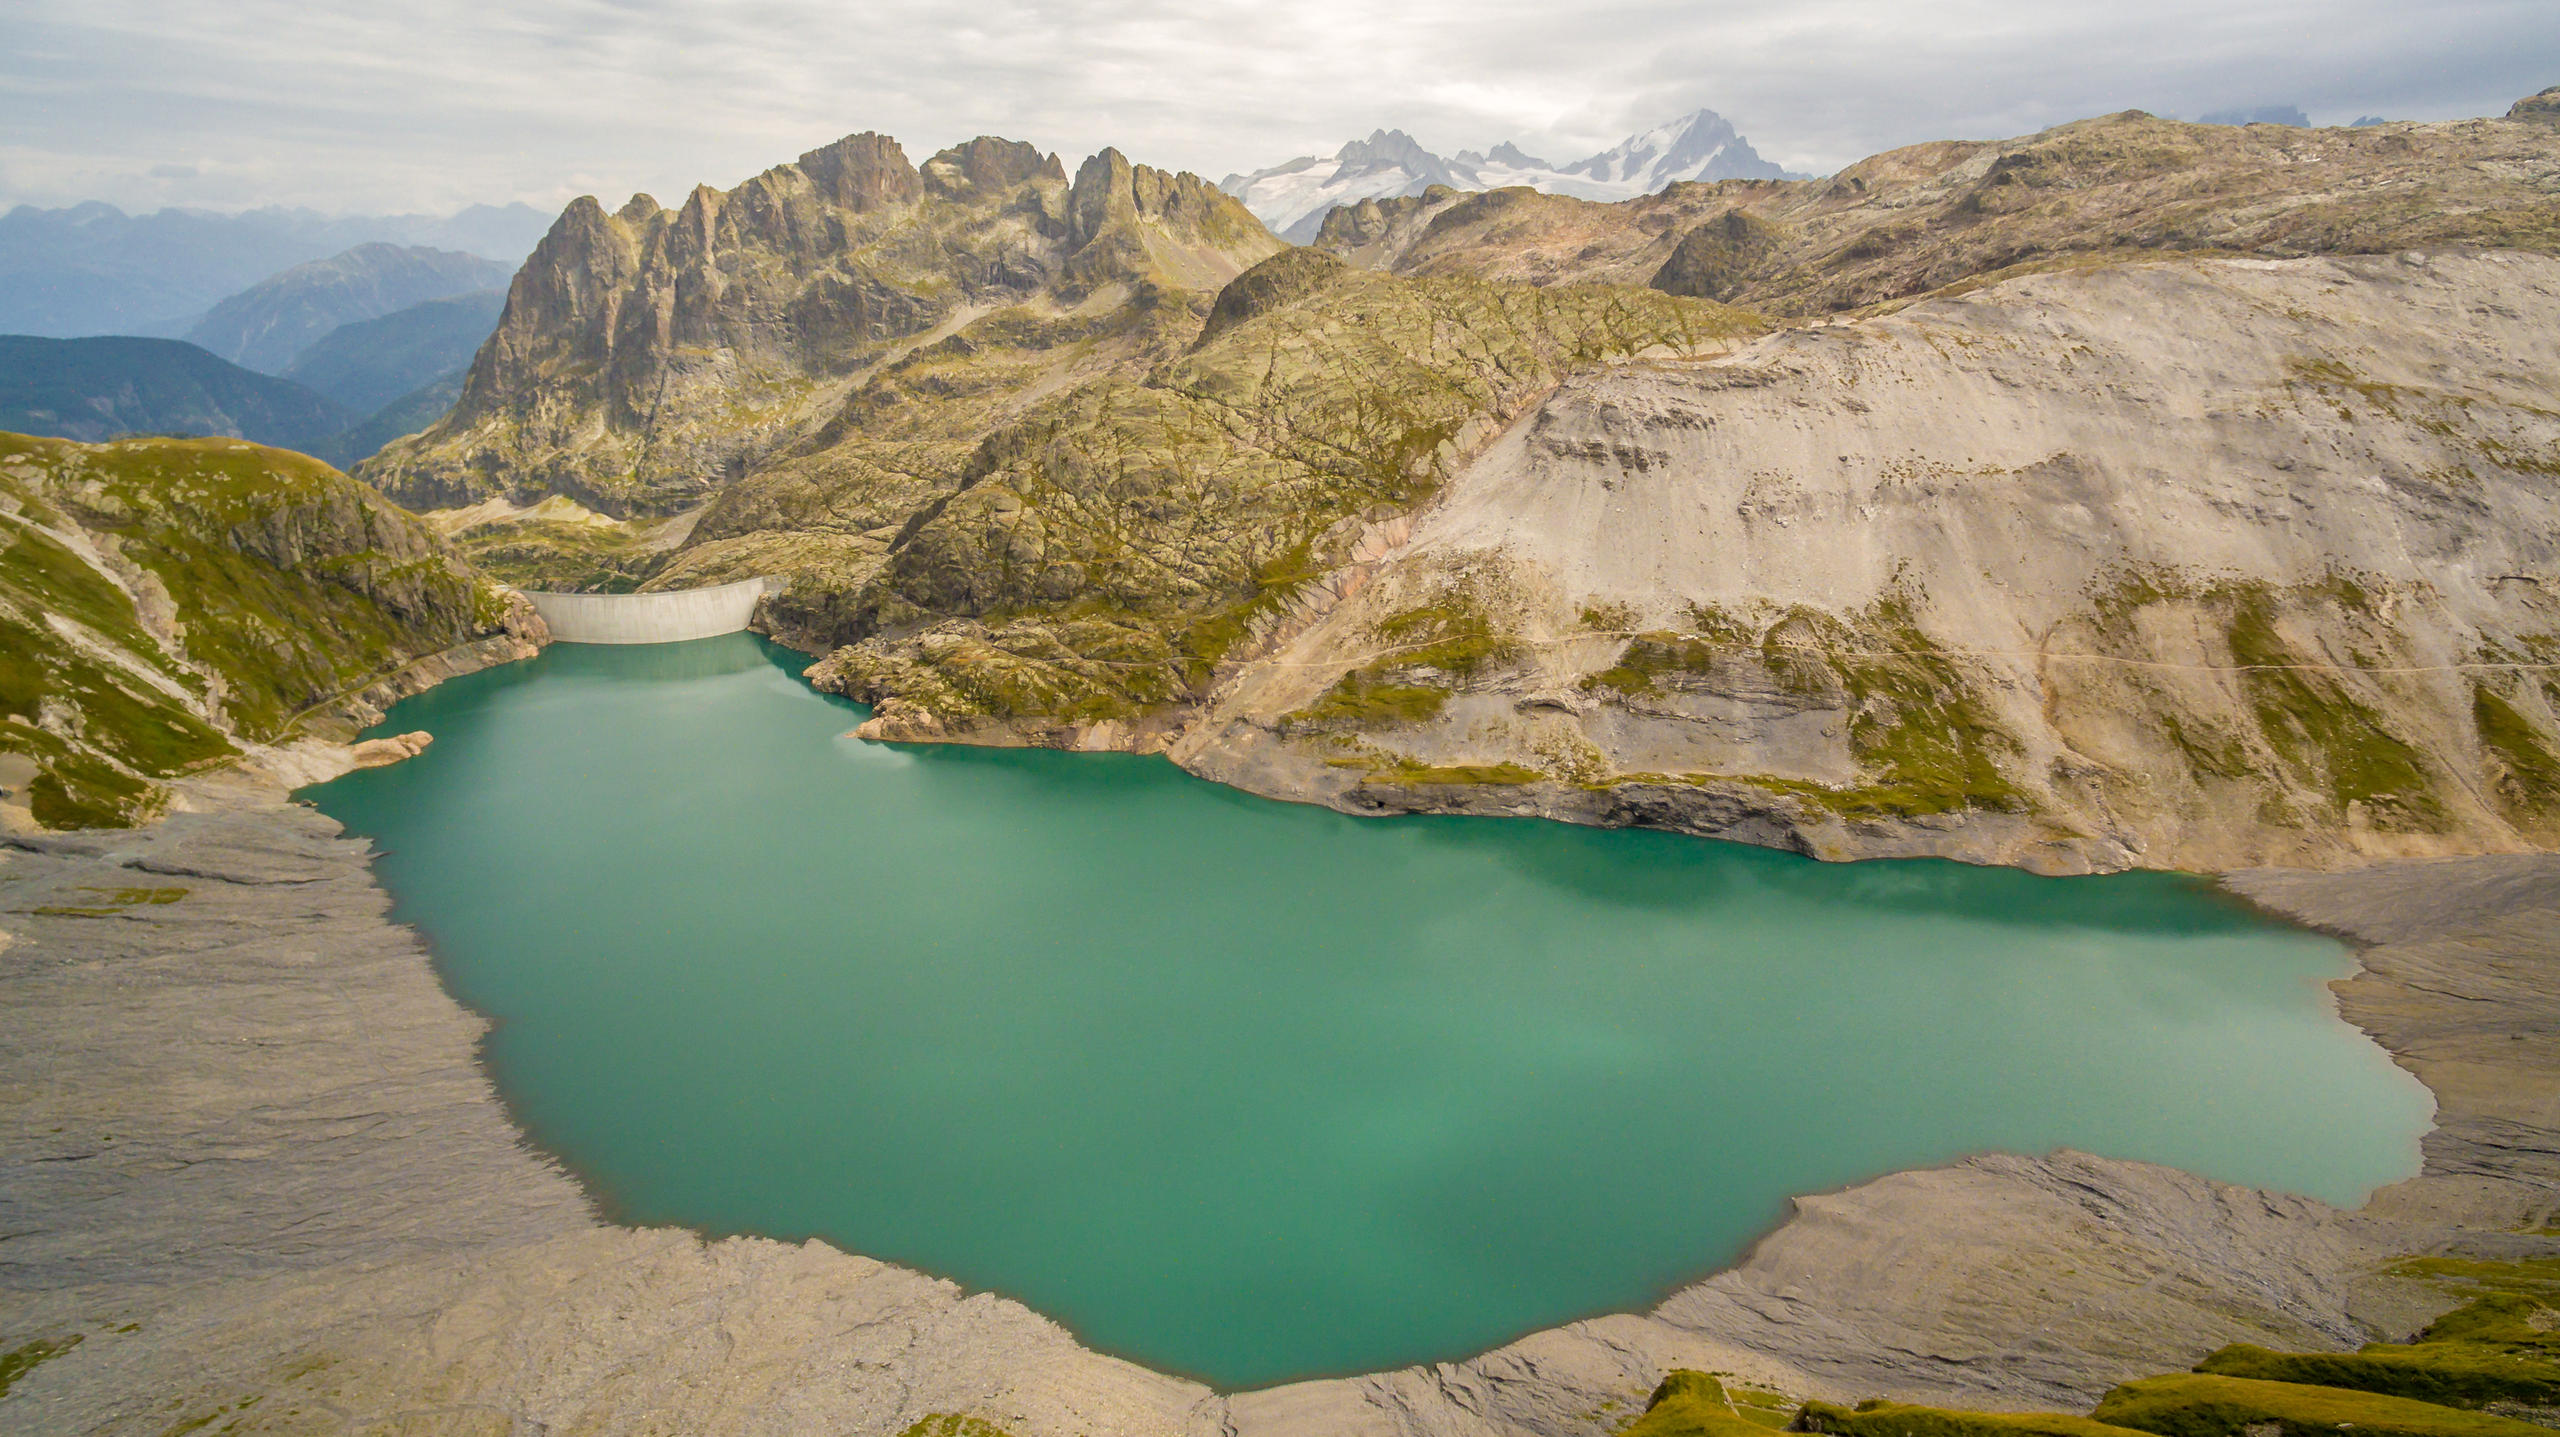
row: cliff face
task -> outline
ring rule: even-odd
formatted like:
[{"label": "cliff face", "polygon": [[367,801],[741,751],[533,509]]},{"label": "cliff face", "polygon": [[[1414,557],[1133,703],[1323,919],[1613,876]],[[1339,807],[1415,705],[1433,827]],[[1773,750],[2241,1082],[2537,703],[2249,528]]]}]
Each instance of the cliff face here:
[{"label": "cliff face", "polygon": [[2338,129],[2190,125],[2129,111],[2000,142],[1934,142],[1872,156],[1826,180],[1689,183],[1643,198],[1609,205],[1515,189],[1470,194],[1446,191],[1335,211],[1314,244],[1353,263],[1407,275],[1466,273],[1533,283],[1612,282],[1710,295],[1778,316],[1824,315],[1902,300],[1978,277],[2147,251],[2244,251],[2270,256],[2371,253],[2448,244],[2560,250],[2560,152],[2536,96],[2502,119]]},{"label": "cliff face", "polygon": [[1241,207],[1196,178],[1132,165],[1112,150],[1088,160],[1071,185],[1056,160],[1018,143],[980,138],[913,166],[893,139],[864,133],[810,153],[725,192],[699,187],[674,211],[639,195],[611,214],[590,197],[572,203],[514,281],[500,326],[476,359],[455,408],[426,432],[389,446],[361,472],[395,498],[423,507],[563,493],[615,514],[683,508],[826,425],[864,372],[990,308],[1036,301],[1071,310],[1154,290],[1210,290],[1280,246]]},{"label": "cliff face", "polygon": [[236,757],[242,748],[315,732],[344,739],[367,688],[396,678],[417,659],[497,634],[511,619],[507,599],[470,576],[431,530],[362,485],[307,457],[230,440],[134,440],[99,446],[0,434],[0,781],[0,820],[67,827],[138,822],[166,803],[164,781]]},{"label": "cliff face", "polygon": [[1570,380],[1448,484],[1444,501],[1328,586],[1346,595],[1238,671],[1172,751],[1187,767],[1246,786],[1358,810],[1453,809],[1662,824],[1842,857],[1930,853],[2058,870],[2350,862],[2367,855],[2516,850],[2560,840],[2560,536],[2560,261],[2534,254],[2445,252],[2347,260],[2175,261],[2026,277],[1850,325],[1783,331],[1719,362],[1628,366]]}]

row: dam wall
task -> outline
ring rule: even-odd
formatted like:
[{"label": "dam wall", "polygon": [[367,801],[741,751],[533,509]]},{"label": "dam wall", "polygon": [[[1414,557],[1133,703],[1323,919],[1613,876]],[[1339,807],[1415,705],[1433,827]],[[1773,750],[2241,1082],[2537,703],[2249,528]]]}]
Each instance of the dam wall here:
[{"label": "dam wall", "polygon": [[725,584],[679,591],[626,594],[564,593],[521,591],[545,621],[555,642],[607,644],[648,644],[677,642],[737,632],[748,628],[758,600],[768,589],[768,579],[752,578]]}]

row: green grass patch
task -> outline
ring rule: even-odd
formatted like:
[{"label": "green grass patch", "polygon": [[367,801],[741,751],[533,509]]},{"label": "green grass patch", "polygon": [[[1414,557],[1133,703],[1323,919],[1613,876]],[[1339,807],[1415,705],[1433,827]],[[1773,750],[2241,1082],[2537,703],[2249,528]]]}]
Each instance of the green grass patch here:
[{"label": "green grass patch", "polygon": [[1668,1373],[1653,1392],[1642,1415],[1622,1432],[1621,1437],[1766,1437],[1771,1429],[1766,1423],[1744,1415],[1740,1405],[1714,1375],[1679,1368]]},{"label": "green grass patch", "polygon": [[2560,1305],[2560,1256],[2501,1260],[2460,1257],[2417,1257],[2402,1260],[2390,1269],[2394,1275],[2435,1283],[2455,1290],[2472,1293],[2510,1293],[2542,1298]]},{"label": "green grass patch", "polygon": [[1808,1400],[1795,1419],[1795,1430],[1831,1434],[1837,1437],[2130,1437],[2128,1429],[2086,1417],[2055,1413],[1991,1413],[1872,1401],[1851,1409]]},{"label": "green grass patch", "polygon": [[2143,1430],[2164,1437],[2241,1437],[2250,1429],[2273,1423],[2280,1437],[2510,1437],[2547,1437],[2548,1430],[2515,1420],[2379,1393],[2210,1374],[2179,1374],[2138,1380],[2110,1390],[2091,1415],[2100,1422]]},{"label": "green grass patch", "polygon": [[2219,1349],[2197,1366],[2199,1373],[2381,1393],[2453,1407],[2476,1408],[2499,1400],[2541,1406],[2560,1404],[2560,1363],[2462,1344],[2451,1343],[2402,1348],[2376,1344],[2352,1354],[2284,1353],[2242,1344]]},{"label": "green grass patch", "polygon": [[35,1368],[68,1352],[83,1340],[82,1335],[75,1333],[58,1339],[38,1339],[27,1342],[0,1354],[0,1398],[6,1397],[13,1386]]},{"label": "green grass patch", "polygon": [[1372,634],[1389,651],[1346,674],[1310,705],[1287,717],[1291,725],[1304,728],[1376,728],[1409,726],[1428,721],[1440,712],[1453,689],[1487,669],[1517,659],[1519,644],[1495,632],[1480,606],[1464,593],[1451,593],[1427,604],[1400,611],[1375,623]]},{"label": "green grass patch", "polygon": [[1631,640],[1610,668],[1588,675],[1579,686],[1588,691],[1606,689],[1631,698],[1658,692],[1661,680],[1669,674],[1706,672],[1719,650],[1709,642],[1666,631],[1641,633]]},{"label": "green grass patch", "polygon": [[122,887],[110,888],[84,885],[74,891],[99,895],[96,899],[84,904],[39,906],[26,911],[41,915],[59,916],[104,917],[116,916],[133,908],[171,904],[184,899],[191,890],[183,887]]},{"label": "green grass patch", "polygon": [[2374,709],[2351,696],[2337,679],[2306,663],[2276,632],[2272,597],[2263,589],[2238,590],[2225,634],[2235,662],[2246,667],[2240,678],[2262,735],[2279,759],[2302,780],[2325,791],[2341,814],[2349,803],[2362,803],[2378,827],[2403,831],[2439,831],[2447,821],[2416,750],[2389,732]]},{"label": "green grass patch", "polygon": [[1405,785],[1445,784],[1450,785],[1519,785],[1544,781],[1548,775],[1515,763],[1505,762],[1487,765],[1429,765],[1400,761],[1389,767],[1371,770],[1371,781]]},{"label": "green grass patch", "polygon": [[2474,689],[2473,718],[2483,746],[2499,760],[2505,771],[2497,788],[2512,807],[2540,816],[2560,804],[2560,756],[2555,756],[2539,731],[2514,705],[2483,684]]},{"label": "green grass patch", "polygon": [[1006,1430],[979,1418],[962,1414],[929,1414],[903,1430],[899,1437],[1011,1437]]}]

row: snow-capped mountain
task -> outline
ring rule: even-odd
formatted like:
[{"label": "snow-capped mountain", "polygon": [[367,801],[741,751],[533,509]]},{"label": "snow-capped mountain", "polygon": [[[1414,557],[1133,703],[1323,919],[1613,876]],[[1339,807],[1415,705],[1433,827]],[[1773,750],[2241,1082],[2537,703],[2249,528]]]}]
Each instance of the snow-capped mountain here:
[{"label": "snow-capped mountain", "polygon": [[1331,208],[1363,199],[1418,194],[1436,183],[1468,191],[1524,185],[1546,192],[1611,202],[1652,193],[1675,181],[1783,177],[1780,167],[1760,157],[1730,123],[1712,111],[1703,109],[1570,165],[1553,165],[1506,142],[1486,152],[1462,151],[1448,158],[1431,153],[1399,129],[1375,131],[1367,140],[1348,143],[1332,157],[1303,157],[1248,175],[1230,175],[1219,184],[1283,238],[1299,244],[1312,240]]}]

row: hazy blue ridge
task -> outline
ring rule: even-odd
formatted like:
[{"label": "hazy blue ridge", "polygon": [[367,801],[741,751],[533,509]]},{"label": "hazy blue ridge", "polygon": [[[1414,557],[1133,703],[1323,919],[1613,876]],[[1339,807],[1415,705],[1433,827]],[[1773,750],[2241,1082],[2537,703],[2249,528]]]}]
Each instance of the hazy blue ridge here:
[{"label": "hazy blue ridge", "polygon": [[388,315],[424,302],[505,285],[512,272],[508,265],[456,251],[368,242],[336,255],[290,267],[215,305],[185,338],[246,368],[282,376],[305,350],[344,324]]},{"label": "hazy blue ridge", "polygon": [[423,430],[451,408],[460,395],[468,364],[455,368],[387,404],[331,441],[319,457],[346,469],[367,458],[394,439]]},{"label": "hazy blue ridge", "polygon": [[0,334],[0,430],[94,442],[131,434],[225,435],[317,454],[357,416],[303,385],[246,370],[183,340],[131,337],[57,338]]},{"label": "hazy blue ridge", "polygon": [[371,414],[455,371],[465,369],[494,328],[505,303],[505,290],[494,288],[419,303],[381,316],[344,323],[304,349],[282,375],[358,413]]},{"label": "hazy blue ridge", "polygon": [[0,332],[56,337],[116,334],[180,335],[212,305],[288,267],[374,241],[461,251],[514,267],[546,233],[553,216],[527,205],[473,206],[448,216],[411,215],[328,217],[306,209],[269,208],[233,214],[174,208],[133,216],[100,202],[55,209],[19,206],[0,216]]}]

